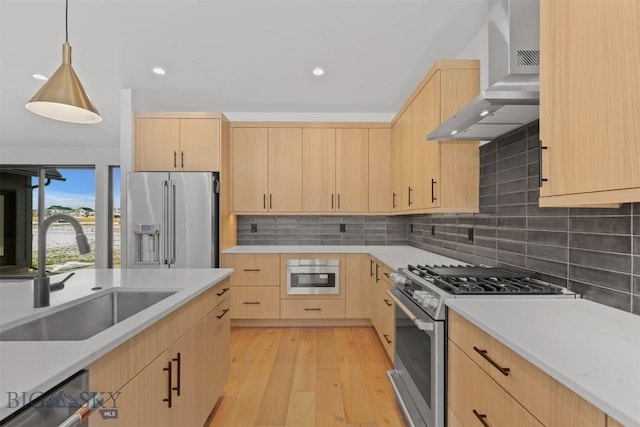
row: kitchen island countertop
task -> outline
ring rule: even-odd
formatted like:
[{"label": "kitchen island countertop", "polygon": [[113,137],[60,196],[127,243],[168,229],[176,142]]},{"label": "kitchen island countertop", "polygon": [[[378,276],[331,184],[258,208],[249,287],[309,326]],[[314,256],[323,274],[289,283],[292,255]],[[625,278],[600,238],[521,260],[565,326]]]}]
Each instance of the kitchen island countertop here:
[{"label": "kitchen island countertop", "polygon": [[[105,330],[85,340],[71,341],[0,341],[0,420],[22,407],[23,395],[27,400],[34,393],[47,391],[154,323],[223,280],[232,273],[232,269],[203,269],[90,269],[77,271],[75,275],[66,282],[64,289],[51,293],[51,307],[33,308],[31,281],[0,283],[0,332],[39,317],[46,313],[58,311],[116,288],[128,290],[172,290],[176,293]],[[10,396],[18,396],[18,403]],[[97,286],[100,290],[91,290]]]},{"label": "kitchen island countertop", "polygon": [[625,312],[583,299],[504,299],[485,297],[481,298],[451,298],[446,301],[446,305],[602,411],[627,427],[640,426],[640,316]]}]

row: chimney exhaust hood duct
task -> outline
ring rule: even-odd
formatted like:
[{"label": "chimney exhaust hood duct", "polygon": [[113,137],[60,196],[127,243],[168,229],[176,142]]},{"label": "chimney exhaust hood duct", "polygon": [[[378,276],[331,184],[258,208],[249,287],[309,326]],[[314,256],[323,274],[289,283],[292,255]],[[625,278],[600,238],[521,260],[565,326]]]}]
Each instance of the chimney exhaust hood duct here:
[{"label": "chimney exhaust hood duct", "polygon": [[510,131],[539,118],[539,0],[497,0],[490,3],[488,30],[489,38],[488,50],[489,62],[489,87],[462,109],[426,136],[428,140],[457,141],[491,140]]}]

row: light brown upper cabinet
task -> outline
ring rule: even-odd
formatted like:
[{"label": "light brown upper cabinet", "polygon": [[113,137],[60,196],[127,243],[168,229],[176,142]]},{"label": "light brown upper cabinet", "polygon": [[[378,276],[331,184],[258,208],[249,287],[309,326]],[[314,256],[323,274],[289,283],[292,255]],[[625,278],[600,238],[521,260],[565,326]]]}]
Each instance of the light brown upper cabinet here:
[{"label": "light brown upper cabinet", "polygon": [[367,212],[369,195],[368,182],[369,178],[368,135],[368,129],[351,129],[309,128],[303,130],[303,211],[308,212]]},{"label": "light brown upper cabinet", "polygon": [[245,212],[300,212],[302,208],[302,128],[234,128],[232,141],[233,211],[238,213]]},{"label": "light brown upper cabinet", "polygon": [[315,128],[304,128],[303,133],[303,211],[321,212],[334,211],[336,206],[335,185],[335,171],[336,133],[335,129]]},{"label": "light brown upper cabinet", "polygon": [[479,62],[475,60],[443,60],[435,63],[415,90],[405,103],[392,123],[391,140],[393,212],[425,212],[477,212],[479,207],[479,157],[478,142],[450,142],[426,141],[426,135],[479,94]]},{"label": "light brown upper cabinet", "polygon": [[542,144],[542,180],[540,206],[573,206],[633,202],[640,201],[640,122],[637,117],[640,106],[640,47],[640,2],[600,0],[578,2],[554,0],[542,0],[540,6],[540,47],[542,52],[540,71],[540,136]]},{"label": "light brown upper cabinet", "polygon": [[369,212],[392,212],[393,194],[391,183],[391,173],[392,153],[390,129],[369,129],[368,164],[369,196]]},{"label": "light brown upper cabinet", "polygon": [[221,114],[213,113],[143,113],[135,113],[135,171],[220,171],[221,123]]}]

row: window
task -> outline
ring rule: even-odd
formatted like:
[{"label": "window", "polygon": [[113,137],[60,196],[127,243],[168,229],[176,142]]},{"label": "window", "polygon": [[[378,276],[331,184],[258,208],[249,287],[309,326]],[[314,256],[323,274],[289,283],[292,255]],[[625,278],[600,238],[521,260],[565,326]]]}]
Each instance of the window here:
[{"label": "window", "polygon": [[[48,272],[60,272],[95,265],[95,220],[96,180],[94,167],[51,167],[47,166],[45,170],[45,203],[44,207],[46,216],[56,213],[63,213],[74,217],[82,226],[92,248],[88,255],[79,255],[75,240],[75,233],[71,225],[62,221],[56,222],[49,227],[46,238],[47,256],[46,263]],[[38,245],[38,177],[39,166],[0,166],[0,274],[17,274],[34,273],[37,267]]]}]

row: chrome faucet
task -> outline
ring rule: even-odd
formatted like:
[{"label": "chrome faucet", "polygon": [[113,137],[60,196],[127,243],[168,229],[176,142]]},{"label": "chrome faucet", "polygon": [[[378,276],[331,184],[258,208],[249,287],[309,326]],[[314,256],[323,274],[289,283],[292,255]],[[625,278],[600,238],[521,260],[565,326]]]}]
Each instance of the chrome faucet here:
[{"label": "chrome faucet", "polygon": [[[49,227],[54,221],[63,220],[71,224],[76,232],[76,241],[80,254],[85,254],[90,252],[90,247],[81,225],[76,219],[66,214],[54,214],[44,219],[44,191],[45,169],[41,168],[39,172],[39,194],[38,215],[39,219],[38,234],[38,257],[37,274],[33,282],[33,308],[48,307],[50,303],[50,279],[47,275],[46,268],[46,233]],[[67,281],[68,277],[61,282]]]},{"label": "chrome faucet", "polygon": [[76,233],[76,241],[80,254],[85,254],[90,252],[90,247],[86,236],[83,231],[82,227],[76,219],[66,214],[52,214],[39,224],[38,231],[38,268],[37,275],[34,279],[34,308],[49,306],[50,300],[50,279],[47,275],[46,270],[46,232],[50,225],[55,221],[60,220],[64,220],[70,223],[73,227]]}]

